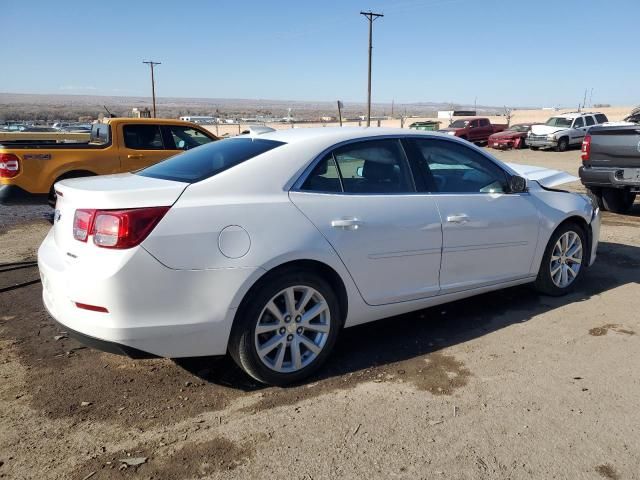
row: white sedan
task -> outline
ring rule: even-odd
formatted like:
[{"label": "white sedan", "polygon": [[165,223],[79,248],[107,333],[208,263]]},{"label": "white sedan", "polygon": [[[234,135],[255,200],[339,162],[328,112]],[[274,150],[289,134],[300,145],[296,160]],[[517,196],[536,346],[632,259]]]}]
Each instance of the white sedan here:
[{"label": "white sedan", "polygon": [[231,354],[240,367],[261,382],[281,385],[299,381],[323,364],[343,328],[519,284],[532,283],[543,294],[560,295],[570,291],[595,258],[600,225],[599,213],[586,196],[550,188],[573,178],[561,172],[504,164],[473,145],[446,135],[393,129],[323,128],[255,132],[196,148],[135,173],[60,181],[55,187],[58,198],[53,226],[38,253],[45,307],[67,331],[102,349],[132,356],[188,357]]}]

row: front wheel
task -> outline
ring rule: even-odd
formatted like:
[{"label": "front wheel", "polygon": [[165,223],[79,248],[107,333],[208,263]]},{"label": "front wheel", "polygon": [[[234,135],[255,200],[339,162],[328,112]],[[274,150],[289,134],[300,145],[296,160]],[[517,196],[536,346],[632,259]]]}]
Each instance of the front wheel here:
[{"label": "front wheel", "polygon": [[329,284],[320,276],[310,272],[291,270],[263,280],[244,302],[235,321],[229,344],[229,351],[233,359],[245,372],[262,383],[282,386],[298,382],[315,372],[325,361],[333,347],[342,324],[341,313],[336,295]]},{"label": "front wheel", "polygon": [[560,152],[564,152],[568,150],[569,144],[568,139],[564,137],[558,140],[558,145],[557,143],[556,151]]},{"label": "front wheel", "polygon": [[587,188],[587,195],[591,198],[593,203],[601,210],[605,210],[604,206],[602,193],[601,190],[597,189],[593,189]]},{"label": "front wheel", "polygon": [[586,235],[582,228],[575,223],[567,223],[558,228],[551,237],[545,251],[535,284],[536,289],[541,293],[553,296],[559,296],[569,293],[575,286],[586,266],[587,258],[587,248]]}]

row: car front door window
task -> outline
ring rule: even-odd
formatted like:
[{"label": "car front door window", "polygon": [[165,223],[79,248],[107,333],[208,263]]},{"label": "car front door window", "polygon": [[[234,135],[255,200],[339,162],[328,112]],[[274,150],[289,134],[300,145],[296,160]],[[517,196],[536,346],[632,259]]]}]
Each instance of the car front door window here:
[{"label": "car front door window", "polygon": [[453,142],[436,140],[416,140],[416,146],[420,156],[420,164],[427,183],[435,192],[442,193],[503,193],[508,191],[508,183],[506,174],[501,168],[479,153],[468,147]]}]

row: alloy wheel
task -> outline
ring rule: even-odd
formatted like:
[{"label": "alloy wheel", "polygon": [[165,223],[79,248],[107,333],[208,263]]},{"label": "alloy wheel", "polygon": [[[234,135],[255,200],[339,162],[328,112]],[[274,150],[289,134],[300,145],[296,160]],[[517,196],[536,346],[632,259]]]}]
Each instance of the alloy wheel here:
[{"label": "alloy wheel", "polygon": [[566,288],[577,278],[582,264],[583,254],[583,246],[580,236],[575,232],[570,230],[564,233],[557,241],[552,252],[550,262],[550,272],[553,283],[560,288]]},{"label": "alloy wheel", "polygon": [[275,295],[269,300],[259,316],[255,330],[254,338],[256,351],[261,362],[270,369],[280,373],[289,373],[298,371],[312,363],[322,351],[327,341],[331,327],[331,318],[329,305],[320,292],[308,286],[299,285],[286,288]]}]

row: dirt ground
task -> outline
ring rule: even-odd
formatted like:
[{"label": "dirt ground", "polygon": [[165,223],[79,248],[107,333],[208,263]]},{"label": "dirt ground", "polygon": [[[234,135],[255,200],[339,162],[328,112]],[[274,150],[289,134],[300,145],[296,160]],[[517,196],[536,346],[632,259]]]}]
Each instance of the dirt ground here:
[{"label": "dirt ground", "polygon": [[[40,210],[3,211],[0,219],[0,479],[140,479],[261,478],[316,479],[347,478],[468,479],[640,479],[640,378],[637,372],[640,355],[640,202],[628,216],[604,214],[598,260],[574,293],[564,298],[541,297],[525,286],[513,288],[345,330],[325,368],[306,384],[291,388],[264,388],[248,380],[228,359],[210,358],[176,362],[167,359],[136,361],[88,349],[65,336],[42,309],[37,269],[30,262],[48,228]],[[523,151],[498,152],[500,159],[578,172],[579,154]]]}]

